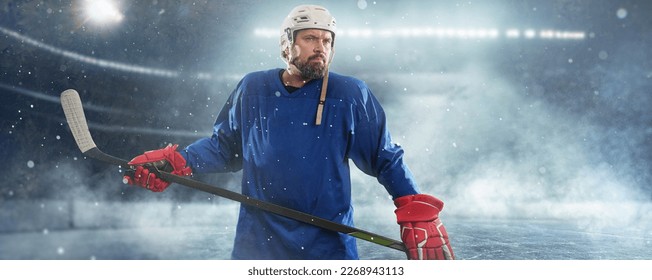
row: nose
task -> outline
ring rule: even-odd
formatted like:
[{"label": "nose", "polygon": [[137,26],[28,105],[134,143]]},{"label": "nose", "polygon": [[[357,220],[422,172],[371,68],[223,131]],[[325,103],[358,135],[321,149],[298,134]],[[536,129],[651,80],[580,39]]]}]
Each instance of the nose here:
[{"label": "nose", "polygon": [[315,40],[314,45],[313,51],[316,53],[326,53],[330,51],[331,45],[330,41],[328,40],[321,39],[319,40]]},{"label": "nose", "polygon": [[323,53],[325,50],[325,46],[320,43],[316,43],[318,44],[315,44],[315,46],[313,50],[316,53]]}]

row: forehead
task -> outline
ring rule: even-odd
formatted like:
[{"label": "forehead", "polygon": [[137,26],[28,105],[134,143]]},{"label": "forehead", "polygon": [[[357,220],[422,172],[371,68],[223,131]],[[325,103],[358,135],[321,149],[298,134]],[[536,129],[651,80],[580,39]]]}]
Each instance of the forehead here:
[{"label": "forehead", "polygon": [[304,29],[298,31],[296,36],[303,36],[310,35],[323,38],[332,38],[332,34],[330,31],[319,29]]}]

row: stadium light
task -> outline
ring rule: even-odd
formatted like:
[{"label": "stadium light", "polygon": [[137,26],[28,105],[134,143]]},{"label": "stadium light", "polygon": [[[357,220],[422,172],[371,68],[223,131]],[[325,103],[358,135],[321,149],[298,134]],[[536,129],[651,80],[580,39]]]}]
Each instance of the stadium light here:
[{"label": "stadium light", "polygon": [[117,23],[123,20],[124,16],[119,10],[116,3],[111,0],[84,0],[84,8],[87,18],[91,21],[100,24]]}]

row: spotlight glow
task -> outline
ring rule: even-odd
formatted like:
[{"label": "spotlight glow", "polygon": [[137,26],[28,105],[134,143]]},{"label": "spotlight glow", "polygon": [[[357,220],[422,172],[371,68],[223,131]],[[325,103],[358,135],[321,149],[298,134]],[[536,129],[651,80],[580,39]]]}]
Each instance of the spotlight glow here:
[{"label": "spotlight glow", "polygon": [[[483,39],[490,40],[502,38],[515,39],[519,38],[534,39],[582,40],[586,37],[585,32],[581,31],[570,31],[545,29],[541,30],[529,29],[521,30],[516,28],[512,28],[502,31],[495,28],[437,28],[433,27],[411,28],[404,28],[376,29],[363,28],[365,29],[339,29],[337,37],[364,38],[370,38],[374,37],[385,38],[427,38],[450,39],[467,39],[476,40]],[[279,37],[277,29],[263,28],[256,28],[253,32],[255,36],[268,38]]]},{"label": "spotlight glow", "polygon": [[517,29],[509,29],[504,33],[506,33],[506,37],[511,38],[519,38],[520,36],[520,31]]},{"label": "spotlight glow", "polygon": [[85,0],[84,7],[87,16],[90,21],[100,24],[115,23],[121,22],[123,20],[124,16],[119,10],[115,2],[110,0]]},{"label": "spotlight glow", "polygon": [[529,39],[531,39],[535,37],[536,35],[536,31],[531,29],[527,29],[529,30],[525,30],[525,37]]}]

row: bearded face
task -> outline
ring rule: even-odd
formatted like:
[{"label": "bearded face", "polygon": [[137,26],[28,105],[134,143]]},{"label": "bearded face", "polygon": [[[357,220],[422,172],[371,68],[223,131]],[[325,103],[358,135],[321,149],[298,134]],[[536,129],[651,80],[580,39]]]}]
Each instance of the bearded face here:
[{"label": "bearded face", "polygon": [[324,56],[318,54],[310,57],[302,61],[299,57],[292,58],[292,64],[294,64],[300,72],[302,78],[305,80],[319,79],[324,77],[326,69],[326,61]]},{"label": "bearded face", "polygon": [[301,78],[305,80],[319,79],[325,76],[332,51],[332,33],[328,31],[316,29],[305,29],[297,32],[295,42],[288,50],[287,56],[289,60],[289,66],[296,69]]}]

